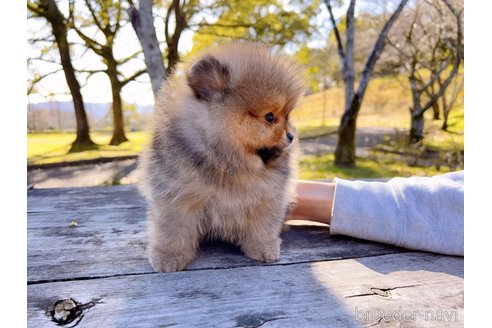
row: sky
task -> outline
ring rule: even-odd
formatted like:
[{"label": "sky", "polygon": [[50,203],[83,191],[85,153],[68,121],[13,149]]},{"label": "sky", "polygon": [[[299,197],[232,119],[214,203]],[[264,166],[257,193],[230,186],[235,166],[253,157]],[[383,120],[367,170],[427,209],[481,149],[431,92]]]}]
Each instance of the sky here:
[{"label": "sky", "polygon": [[[28,97],[29,102],[34,103],[49,101],[71,101],[63,72],[61,71],[45,78],[36,86],[37,92],[32,94]],[[111,103],[111,96],[109,80],[104,73],[98,73],[91,76],[87,83],[82,89],[84,102],[103,103]],[[149,77],[145,73],[135,81],[128,84],[123,88],[122,97],[125,102],[137,104],[141,106],[153,104],[153,97]],[[117,59],[136,52],[142,48],[130,23],[122,27],[115,41],[114,52]],[[84,52],[84,46],[72,46],[72,61],[77,69],[100,69],[105,68],[99,57],[90,50]],[[313,47],[324,47],[330,28],[326,7],[322,4],[322,11],[316,19],[319,26],[318,32],[307,44]],[[50,36],[51,31],[44,19],[27,19],[27,26],[28,38],[38,38]],[[60,66],[38,60],[31,60],[28,66],[28,79],[35,74],[44,74],[60,68]],[[193,45],[192,41],[194,32],[187,29],[182,35],[179,46],[180,53],[184,54],[190,51]],[[125,76],[145,67],[142,54],[140,58],[130,61],[121,68]],[[162,17],[156,17],[154,22],[159,42],[164,40],[164,23]],[[48,43],[31,45],[28,41],[28,58],[35,58],[39,56],[42,47]],[[70,31],[68,36],[69,42],[83,43],[74,31]],[[345,12],[346,6],[335,8],[335,16],[339,17]],[[60,10],[66,13],[68,6],[66,1],[60,1]],[[95,29],[88,29],[86,33],[100,39]],[[84,84],[86,78],[78,77],[80,83]],[[57,61],[57,52],[55,48],[53,60]],[[83,11],[83,5],[79,4],[79,8]],[[158,16],[164,16],[160,12]]]}]

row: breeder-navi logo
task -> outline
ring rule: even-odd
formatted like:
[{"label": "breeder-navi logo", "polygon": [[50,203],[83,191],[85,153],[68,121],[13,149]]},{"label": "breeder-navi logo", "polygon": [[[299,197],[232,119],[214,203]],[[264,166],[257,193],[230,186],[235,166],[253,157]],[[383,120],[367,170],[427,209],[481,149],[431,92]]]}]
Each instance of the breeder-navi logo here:
[{"label": "breeder-navi logo", "polygon": [[417,319],[425,321],[442,322],[456,322],[458,319],[458,314],[456,310],[445,310],[441,309],[433,310],[407,310],[400,307],[398,309],[390,310],[360,310],[356,306],[354,315],[356,320],[361,323],[369,323],[385,321],[388,322],[393,321],[406,322],[417,321]]}]

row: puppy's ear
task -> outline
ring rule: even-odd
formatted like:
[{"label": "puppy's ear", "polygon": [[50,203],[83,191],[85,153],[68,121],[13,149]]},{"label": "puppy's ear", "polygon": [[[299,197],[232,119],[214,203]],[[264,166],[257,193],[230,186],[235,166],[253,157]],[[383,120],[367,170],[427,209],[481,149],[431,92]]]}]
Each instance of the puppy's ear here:
[{"label": "puppy's ear", "polygon": [[205,101],[211,101],[215,95],[223,94],[227,92],[230,78],[230,74],[228,66],[219,62],[216,58],[210,55],[208,55],[193,64],[187,77],[187,81],[197,99]]}]

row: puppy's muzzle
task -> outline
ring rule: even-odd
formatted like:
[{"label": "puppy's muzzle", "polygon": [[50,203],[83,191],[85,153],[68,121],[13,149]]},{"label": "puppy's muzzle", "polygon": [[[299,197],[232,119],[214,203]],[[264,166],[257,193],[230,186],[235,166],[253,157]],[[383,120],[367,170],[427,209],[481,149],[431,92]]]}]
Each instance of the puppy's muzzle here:
[{"label": "puppy's muzzle", "polygon": [[294,140],[294,136],[292,133],[288,132],[286,134],[286,141],[281,147],[277,146],[271,147],[263,147],[259,149],[257,149],[257,153],[260,157],[265,165],[271,163],[282,155],[282,152],[287,150],[291,147]]},{"label": "puppy's muzzle", "polygon": [[291,132],[287,132],[286,134],[286,138],[287,138],[289,144],[292,143],[293,139],[294,141],[294,136]]},{"label": "puppy's muzzle", "polygon": [[257,150],[258,157],[259,156],[262,160],[265,165],[270,163],[281,156],[283,150],[279,147],[264,147]]}]

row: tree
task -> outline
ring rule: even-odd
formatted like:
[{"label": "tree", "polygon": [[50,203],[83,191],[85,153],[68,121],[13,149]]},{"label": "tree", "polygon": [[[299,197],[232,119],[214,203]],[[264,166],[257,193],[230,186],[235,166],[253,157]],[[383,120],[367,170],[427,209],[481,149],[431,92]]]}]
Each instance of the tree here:
[{"label": "tree", "polygon": [[402,67],[407,71],[412,95],[412,105],[410,109],[411,127],[409,134],[409,142],[414,145],[423,139],[424,125],[424,113],[431,108],[438,109],[440,99],[443,106],[443,115],[445,119],[444,127],[447,128],[447,119],[450,109],[448,105],[456,100],[458,89],[454,90],[448,102],[445,92],[458,73],[463,57],[462,9],[458,11],[449,0],[433,0],[416,4],[412,11],[408,12],[402,23],[407,30],[402,39],[400,33],[395,40],[388,41],[397,52]]},{"label": "tree", "polygon": [[[441,97],[441,106],[443,114],[443,121],[441,129],[448,132],[448,121],[449,115],[455,104],[463,88],[464,84],[464,79],[463,75],[457,74],[454,79],[451,87],[451,91],[444,93]],[[438,84],[440,88],[443,86],[444,81],[440,78],[438,78]]]},{"label": "tree", "polygon": [[319,8],[318,1],[308,1],[302,0],[290,1],[289,5],[297,9],[286,9],[285,4],[277,0],[257,0],[253,1],[240,1],[236,2],[226,1],[216,1],[214,6],[208,10],[213,18],[211,22],[204,18],[194,24],[190,24],[190,28],[196,32],[194,36],[192,54],[212,45],[216,45],[226,41],[237,40],[239,39],[283,46],[291,44],[305,45],[307,39],[314,30],[312,18],[316,16],[316,12]]},{"label": "tree", "polygon": [[154,96],[156,96],[160,86],[165,76],[166,72],[163,60],[163,56],[160,49],[154,26],[154,18],[152,12],[152,0],[140,0],[138,10],[134,5],[133,1],[129,0],[130,6],[128,12],[133,27],[142,46],[145,62],[152,86]]},{"label": "tree", "polygon": [[385,40],[391,28],[406,4],[408,0],[401,0],[396,9],[384,25],[375,42],[372,51],[368,57],[362,73],[360,79],[357,91],[355,89],[354,52],[355,28],[355,10],[356,0],[351,0],[346,15],[346,41],[344,46],[333,12],[331,0],[324,0],[329,14],[336,40],[344,82],[345,94],[345,107],[338,130],[338,138],[335,153],[335,164],[338,166],[344,166],[351,167],[355,165],[355,145],[356,123],[358,115],[373,69],[385,46]]},{"label": "tree", "polygon": [[67,38],[68,24],[68,20],[59,10],[54,0],[41,0],[37,1],[27,1],[27,9],[36,16],[44,18],[51,25],[52,33],[55,39],[57,47],[59,51],[60,59],[67,83],[71,93],[76,117],[76,138],[71,147],[71,151],[74,151],[95,145],[90,136],[90,130],[88,121],[84,106],[83,99],[80,89],[80,85],[76,77],[74,68],[71,61],[69,44]]},{"label": "tree", "polygon": [[[234,39],[253,40],[282,45],[298,40],[311,33],[311,21],[318,2],[299,0],[290,4],[303,9],[299,12],[285,10],[282,2],[275,0],[236,1],[219,0],[211,1],[205,4],[197,0],[184,1],[180,0],[167,1],[164,32],[166,47],[166,54],[162,55],[153,25],[152,0],[140,0],[138,10],[131,0],[129,14],[134,28],[142,46],[153,89],[155,95],[165,76],[173,71],[181,58],[178,49],[181,36],[186,29],[194,30],[195,34],[193,39],[194,45],[191,54],[220,41]],[[155,67],[156,71],[151,74],[151,67]],[[163,58],[165,58],[165,63],[161,64]]]},{"label": "tree", "polygon": [[[176,0],[171,0],[167,7],[164,32],[167,49],[166,59],[167,65],[163,63],[163,56],[159,46],[153,23],[152,6],[152,0],[139,0],[139,9],[136,8],[132,0],[129,0],[130,5],[129,14],[132,24],[143,49],[146,65],[148,69],[154,95],[156,97],[160,86],[167,75],[171,73],[179,61],[179,55],[178,48],[181,35],[183,31],[187,28],[190,17],[195,14],[198,8],[199,1],[195,0],[184,1]],[[170,32],[171,18],[173,18],[174,24],[174,30]]]},{"label": "tree", "polygon": [[[127,62],[136,56],[138,52],[122,59],[116,59],[113,50],[115,38],[121,27],[122,21],[122,0],[85,0],[85,3],[91,17],[86,18],[72,14],[71,19],[72,26],[78,35],[93,52],[101,57],[106,69],[102,70],[107,76],[111,84],[112,100],[113,124],[113,132],[109,145],[118,145],[128,140],[125,134],[124,127],[124,118],[122,108],[121,90],[127,84],[146,72],[146,69],[139,70],[127,77],[123,77],[119,67]],[[84,28],[95,26],[105,39],[105,43],[98,42],[95,37],[89,37],[88,33],[84,32]],[[74,6],[72,1],[71,11],[73,12]]]}]

